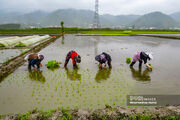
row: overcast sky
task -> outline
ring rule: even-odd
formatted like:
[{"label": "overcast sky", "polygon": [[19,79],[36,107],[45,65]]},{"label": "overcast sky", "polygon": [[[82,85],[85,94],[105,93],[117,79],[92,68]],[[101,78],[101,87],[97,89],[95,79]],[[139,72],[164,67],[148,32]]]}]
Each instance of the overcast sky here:
[{"label": "overcast sky", "polygon": [[[180,0],[99,0],[99,12],[100,14],[104,14],[106,13],[115,15],[122,14],[143,14],[155,11],[160,11],[167,14],[180,11]],[[70,8],[81,9],[87,9],[94,10],[94,8],[95,0],[0,0],[0,10],[2,11],[15,12],[29,12],[37,10],[42,10],[51,12],[52,11],[58,9]]]}]

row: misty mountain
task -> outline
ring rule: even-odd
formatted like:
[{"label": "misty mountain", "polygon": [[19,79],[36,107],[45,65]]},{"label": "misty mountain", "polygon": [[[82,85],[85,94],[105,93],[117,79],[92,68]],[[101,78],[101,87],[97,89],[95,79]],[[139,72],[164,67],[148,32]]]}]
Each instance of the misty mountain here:
[{"label": "misty mountain", "polygon": [[170,15],[170,16],[176,20],[176,21],[180,22],[180,12],[177,12]]},{"label": "misty mountain", "polygon": [[9,12],[4,11],[0,11],[0,24],[14,23],[16,23],[14,21],[15,17],[22,15],[22,13],[14,12],[9,13]]},{"label": "misty mountain", "polygon": [[139,15],[120,15],[116,16],[108,14],[104,14],[106,15],[101,15],[100,17],[100,21],[101,25],[105,27],[114,26],[125,26],[130,23],[139,18],[141,16]]},{"label": "misty mountain", "polygon": [[63,10],[58,10],[53,12],[49,14],[40,21],[41,25],[46,26],[58,26],[60,25],[60,21],[64,21],[64,25],[67,26],[76,26],[87,27],[91,24],[92,24],[94,12],[89,10],[83,10],[67,9],[61,9]]},{"label": "misty mountain", "polygon": [[44,16],[45,18],[48,14],[48,13],[41,11],[36,11],[31,13],[30,13],[18,16],[15,17],[15,22],[18,23],[18,22],[22,24],[39,24],[39,23],[43,18],[44,20]]},{"label": "misty mountain", "polygon": [[[58,10],[54,12],[51,13],[42,20],[41,23],[44,26],[49,25],[47,26],[52,25],[54,26],[59,25],[60,21],[65,21],[65,26],[75,26],[88,27],[93,24],[94,12],[89,10],[80,10],[70,9],[66,9],[64,10]],[[103,15],[99,15],[100,19],[101,26],[106,27],[116,26],[125,25],[133,21],[139,17],[138,15],[123,15],[115,16],[107,14]]]},{"label": "misty mountain", "polygon": [[[6,16],[6,18],[0,18],[1,19],[0,24],[14,23],[18,23],[25,27],[32,26],[44,27],[51,26],[59,26],[60,22],[60,21],[64,21],[65,25],[66,26],[73,27],[89,27],[93,24],[94,12],[89,10],[85,10],[69,9],[61,9],[48,13],[41,11],[37,11],[30,13],[21,15],[17,14],[14,14],[14,15],[6,13],[2,15],[2,16]],[[121,15],[117,16],[106,14],[104,15],[100,15],[100,22],[102,27],[122,26],[124,26],[135,20],[140,16],[138,15]],[[1,12],[0,15],[1,16]]]},{"label": "misty mountain", "polygon": [[[29,26],[40,27],[59,26],[61,21],[64,21],[64,25],[67,27],[91,27],[93,23],[94,13],[93,11],[89,10],[66,9],[65,9],[60,9],[49,13],[42,11],[35,11],[31,13],[26,14],[18,13],[5,13],[1,11],[0,12],[0,24],[4,24],[11,23],[21,24],[21,27],[31,27]],[[169,16],[160,12],[154,12],[142,16],[138,15],[116,15],[118,16],[108,14],[100,15],[100,23],[102,27],[126,27],[133,26],[136,28],[148,28],[152,27],[161,29],[165,29],[170,28],[179,27],[179,23]]]},{"label": "misty mountain", "polygon": [[146,14],[142,16],[136,20],[132,23],[130,25],[136,28],[151,28],[166,29],[179,27],[180,25],[179,23],[169,16],[160,12],[151,12],[153,13]]}]

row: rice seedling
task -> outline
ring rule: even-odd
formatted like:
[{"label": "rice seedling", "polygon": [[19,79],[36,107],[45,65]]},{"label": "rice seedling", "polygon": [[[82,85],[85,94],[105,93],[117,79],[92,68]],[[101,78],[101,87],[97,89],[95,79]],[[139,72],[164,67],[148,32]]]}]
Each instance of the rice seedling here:
[{"label": "rice seedling", "polygon": [[56,84],[55,91],[57,91],[57,86]]},{"label": "rice seedling", "polygon": [[52,98],[54,96],[52,92],[51,95]]},{"label": "rice seedling", "polygon": [[113,101],[113,105],[116,105],[115,101]]},{"label": "rice seedling", "polygon": [[37,103],[40,104],[40,101],[38,99]]},{"label": "rice seedling", "polygon": [[62,104],[62,101],[59,101],[59,104]]},{"label": "rice seedling", "polygon": [[77,90],[78,94],[80,92],[78,88]]},{"label": "rice seedling", "polygon": [[[148,68],[146,68],[150,71],[152,71],[152,69]],[[150,64],[148,65],[152,67],[152,65]]]},{"label": "rice seedling", "polygon": [[129,57],[126,58],[126,63],[129,64],[131,63],[131,58]]}]

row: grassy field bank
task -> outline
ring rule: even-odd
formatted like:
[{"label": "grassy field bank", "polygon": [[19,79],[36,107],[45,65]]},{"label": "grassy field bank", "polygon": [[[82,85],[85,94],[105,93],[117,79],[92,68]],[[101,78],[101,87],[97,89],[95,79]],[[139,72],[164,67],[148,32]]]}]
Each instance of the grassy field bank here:
[{"label": "grassy field bank", "polygon": [[[65,33],[71,34],[75,33],[75,34],[79,33],[86,34],[91,34],[108,35],[129,35],[138,33],[153,34],[180,34],[180,30],[133,30],[117,29],[89,29],[77,28],[73,27],[75,28],[65,28]],[[61,33],[61,29],[59,28],[34,28],[32,29],[0,29],[0,34],[59,34]]]},{"label": "grassy field bank", "polygon": [[17,114],[1,115],[0,118],[1,120],[5,120],[9,119],[14,120],[37,120],[35,119],[42,120],[78,120],[76,119],[85,120],[153,120],[179,120],[180,118],[179,114],[176,111],[180,108],[168,107],[159,107],[158,109],[154,107],[152,108],[140,108],[137,110],[136,110],[133,108],[124,108],[122,107],[112,108],[109,106],[105,107],[107,108],[95,110],[94,111],[88,110],[67,110],[63,109],[61,110],[59,109],[55,110],[41,111],[35,110],[27,112],[23,114]]}]

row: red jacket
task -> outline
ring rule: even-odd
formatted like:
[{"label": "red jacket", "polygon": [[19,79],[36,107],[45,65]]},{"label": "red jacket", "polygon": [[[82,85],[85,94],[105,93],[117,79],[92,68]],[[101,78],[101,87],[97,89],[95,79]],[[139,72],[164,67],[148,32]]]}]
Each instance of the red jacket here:
[{"label": "red jacket", "polygon": [[74,57],[78,55],[79,54],[74,51],[71,51],[67,54],[66,59],[66,65],[68,63],[70,58],[72,59],[72,61],[73,65],[77,63],[76,62],[74,58]]}]

